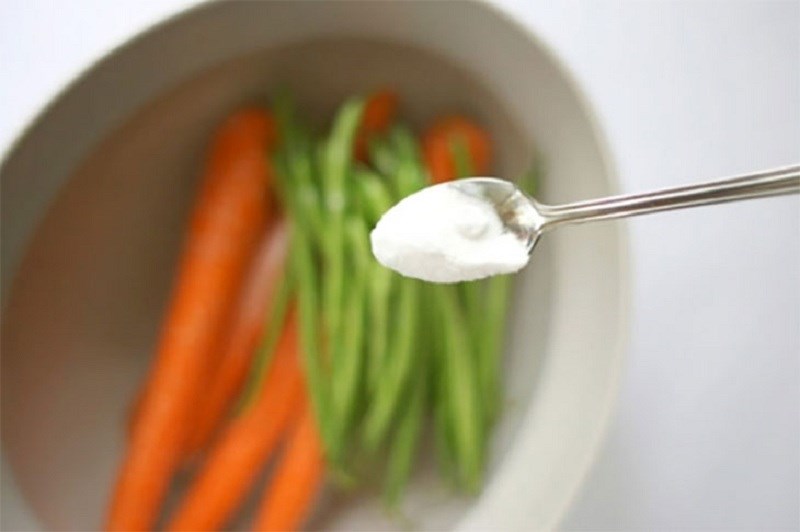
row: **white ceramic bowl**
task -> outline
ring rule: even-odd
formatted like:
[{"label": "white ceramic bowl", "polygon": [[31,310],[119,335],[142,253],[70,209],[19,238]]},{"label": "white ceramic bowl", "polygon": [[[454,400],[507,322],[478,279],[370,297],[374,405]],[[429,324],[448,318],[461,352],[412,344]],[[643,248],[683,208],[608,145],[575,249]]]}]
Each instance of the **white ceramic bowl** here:
[{"label": "white ceramic bowl", "polygon": [[[440,112],[463,109],[487,125],[497,142],[498,174],[511,177],[525,169],[534,148],[546,158],[547,176],[539,196],[554,203],[611,193],[612,172],[592,116],[563,69],[535,38],[487,4],[436,2],[227,2],[204,5],[158,25],[107,56],[66,89],[39,117],[7,155],[2,167],[2,288],[4,315],[2,342],[2,435],[4,456],[25,499],[43,528],[86,529],[98,526],[123,442],[123,421],[128,404],[150,356],[185,217],[206,141],[215,124],[238,104],[263,98],[280,83],[292,87],[309,116],[327,117],[344,96],[378,86],[397,87],[410,120],[418,125]],[[517,285],[506,366],[507,407],[494,435],[490,472],[483,494],[473,502],[448,496],[429,466],[416,476],[406,504],[419,528],[544,529],[555,527],[590,466],[613,406],[624,346],[627,278],[622,225],[600,225],[565,229],[545,238]],[[390,527],[376,503],[355,501],[330,505],[313,525],[337,529],[373,529]]]}]

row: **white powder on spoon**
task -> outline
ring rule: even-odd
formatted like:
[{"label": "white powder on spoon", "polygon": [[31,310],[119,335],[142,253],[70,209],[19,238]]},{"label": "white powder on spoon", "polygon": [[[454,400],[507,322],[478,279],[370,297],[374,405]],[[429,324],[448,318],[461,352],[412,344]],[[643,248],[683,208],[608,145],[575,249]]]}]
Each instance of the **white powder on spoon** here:
[{"label": "white powder on spoon", "polygon": [[491,205],[445,184],[428,187],[404,199],[384,214],[371,234],[372,251],[379,262],[405,276],[440,283],[449,283],[479,279],[494,275],[515,272],[525,266],[529,257],[526,245],[514,234],[506,230],[500,218]]}]

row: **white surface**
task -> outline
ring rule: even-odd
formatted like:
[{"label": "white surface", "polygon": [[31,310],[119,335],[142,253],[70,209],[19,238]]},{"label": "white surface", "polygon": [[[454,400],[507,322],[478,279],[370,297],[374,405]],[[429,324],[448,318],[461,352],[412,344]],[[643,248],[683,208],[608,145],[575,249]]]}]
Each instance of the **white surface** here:
[{"label": "white surface", "polygon": [[[565,523],[567,529],[773,529],[798,527],[800,451],[800,204],[795,197],[654,216],[628,222],[632,236],[634,313],[629,361],[617,418],[599,461]],[[618,163],[623,191],[642,190],[800,160],[800,3],[794,2],[588,2],[551,4],[544,2],[503,3],[545,39],[570,66],[598,111]],[[185,3],[181,0],[119,4],[88,0],[58,3],[0,3],[0,146],[4,146],[50,94],[98,54],[144,24]],[[2,529],[15,529],[13,516],[3,515]]]}]

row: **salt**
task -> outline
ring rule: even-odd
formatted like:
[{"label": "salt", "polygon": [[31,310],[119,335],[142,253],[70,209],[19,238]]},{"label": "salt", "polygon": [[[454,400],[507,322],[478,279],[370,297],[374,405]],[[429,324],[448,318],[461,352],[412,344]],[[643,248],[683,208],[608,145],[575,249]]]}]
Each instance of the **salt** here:
[{"label": "salt", "polygon": [[404,199],[384,214],[371,234],[372,251],[379,262],[405,276],[440,283],[449,283],[473,280],[517,271],[526,265],[529,257],[526,243],[505,228],[502,221],[490,204],[445,184],[428,187]]}]

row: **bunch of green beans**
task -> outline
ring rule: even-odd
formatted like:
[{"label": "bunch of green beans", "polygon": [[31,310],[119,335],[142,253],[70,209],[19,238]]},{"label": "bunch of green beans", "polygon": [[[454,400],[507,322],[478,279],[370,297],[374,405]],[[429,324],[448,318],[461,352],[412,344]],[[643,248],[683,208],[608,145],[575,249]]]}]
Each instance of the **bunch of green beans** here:
[{"label": "bunch of green beans", "polygon": [[[290,269],[276,312],[271,313],[257,366],[263,374],[289,301],[295,301],[299,316],[302,359],[311,401],[322,438],[327,461],[335,479],[352,484],[368,477],[362,466],[365,461],[382,468],[385,501],[394,507],[401,499],[428,423],[435,435],[441,468],[454,487],[471,494],[480,490],[485,464],[490,430],[500,407],[500,366],[511,279],[506,276],[455,285],[434,285],[398,276],[375,261],[370,250],[369,233],[383,213],[402,198],[428,185],[430,180],[421,158],[418,143],[408,128],[397,124],[386,134],[370,142],[367,162],[358,162],[353,156],[353,146],[364,105],[359,97],[346,101],[340,108],[326,136],[316,136],[303,123],[287,93],[282,93],[273,101],[281,143],[274,157],[278,192],[291,223]],[[469,160],[458,145],[453,147],[460,174],[469,175]]]}]

